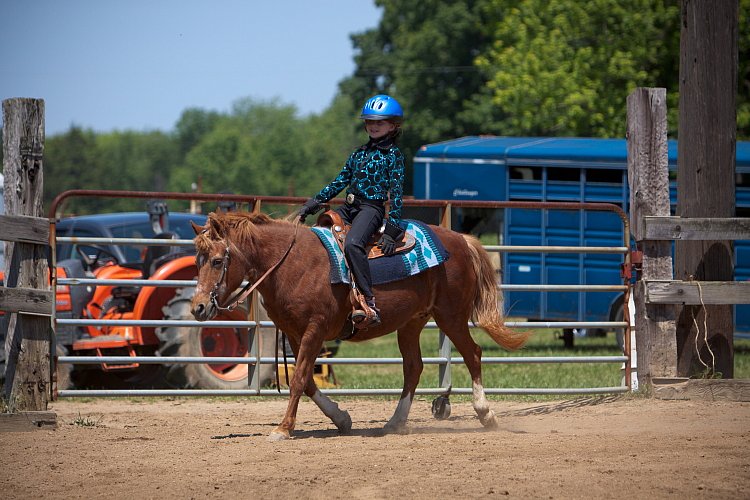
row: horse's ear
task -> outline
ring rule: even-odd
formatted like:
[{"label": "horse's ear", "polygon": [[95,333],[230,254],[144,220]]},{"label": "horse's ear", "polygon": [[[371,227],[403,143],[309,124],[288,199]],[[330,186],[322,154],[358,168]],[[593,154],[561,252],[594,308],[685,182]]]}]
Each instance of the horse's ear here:
[{"label": "horse's ear", "polygon": [[204,231],[204,227],[202,226],[197,225],[194,221],[190,220],[190,223],[196,235],[197,235]]}]

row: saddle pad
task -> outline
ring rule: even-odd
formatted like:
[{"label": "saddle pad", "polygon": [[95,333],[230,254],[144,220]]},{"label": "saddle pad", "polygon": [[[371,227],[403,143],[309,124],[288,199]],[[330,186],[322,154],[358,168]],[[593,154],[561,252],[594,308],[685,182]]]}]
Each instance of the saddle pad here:
[{"label": "saddle pad", "polygon": [[[373,285],[382,284],[400,280],[441,264],[449,258],[449,254],[432,230],[427,225],[411,220],[405,220],[407,232],[413,235],[416,241],[415,247],[410,252],[368,260],[370,267]],[[331,266],[330,280],[331,284],[351,284],[348,267],[343,253],[335,240],[330,228],[324,227],[311,227],[312,231],[317,235],[328,252]]]}]

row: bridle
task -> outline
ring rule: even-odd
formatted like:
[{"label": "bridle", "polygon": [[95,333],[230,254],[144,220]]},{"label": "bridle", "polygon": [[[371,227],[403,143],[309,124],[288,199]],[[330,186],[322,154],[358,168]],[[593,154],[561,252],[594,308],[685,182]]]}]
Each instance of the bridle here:
[{"label": "bridle", "polygon": [[[225,279],[230,263],[231,247],[236,247],[232,242],[224,238],[225,249],[222,261],[222,270],[220,275],[209,294],[210,303],[219,311],[232,311],[242,302],[277,268],[281,265],[290,252],[296,240],[297,231],[299,224],[299,219],[295,224],[295,228],[292,240],[288,248],[279,260],[273,265],[257,280],[253,283],[248,282],[242,289],[237,292],[229,300],[227,306],[220,306],[218,299],[218,291]],[[242,258],[242,254],[237,248],[236,253]]]}]

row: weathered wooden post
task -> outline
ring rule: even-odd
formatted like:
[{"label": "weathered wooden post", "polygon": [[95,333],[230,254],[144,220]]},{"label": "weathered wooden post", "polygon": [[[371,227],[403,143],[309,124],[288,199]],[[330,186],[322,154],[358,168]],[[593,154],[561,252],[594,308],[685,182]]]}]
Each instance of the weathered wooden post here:
[{"label": "weathered wooden post", "polygon": [[[698,217],[729,218],[735,216],[736,106],[738,59],[738,0],[691,1],[683,0],[680,56],[678,172],[677,177],[678,192],[677,215],[685,218]],[[679,376],[690,376],[707,371],[720,372],[724,378],[733,378],[733,317],[731,305],[686,305],[678,310],[677,332],[678,372]],[[680,280],[727,281],[733,280],[733,241],[678,241],[675,245],[675,277]],[[716,359],[713,367],[708,346]],[[707,370],[699,360],[698,355],[709,366]],[[700,332],[696,332],[694,318],[700,326]],[[697,334],[698,352],[695,345]]]},{"label": "weathered wooden post", "polygon": [[[43,193],[42,157],[44,146],[44,101],[40,99],[14,98],[3,101],[3,146],[4,202],[9,221],[18,220],[17,216],[43,217],[42,197]],[[52,332],[50,316],[11,312],[6,314],[5,323],[7,327],[5,349],[7,362],[5,378],[4,395],[11,412],[46,410],[50,385],[50,345]],[[15,242],[6,244],[5,286],[9,289],[40,290],[49,290],[47,267],[46,245],[30,243],[14,236]]]},{"label": "weathered wooden post", "polygon": [[645,232],[642,222],[644,216],[670,216],[670,208],[667,144],[666,88],[637,88],[627,98],[628,175],[630,192],[631,226],[638,250],[642,252],[642,270],[634,290],[638,377],[640,383],[650,384],[654,377],[674,377],[676,373],[676,343],[674,306],[646,303],[646,292],[643,280],[672,280],[671,244],[667,241],[645,241]]}]

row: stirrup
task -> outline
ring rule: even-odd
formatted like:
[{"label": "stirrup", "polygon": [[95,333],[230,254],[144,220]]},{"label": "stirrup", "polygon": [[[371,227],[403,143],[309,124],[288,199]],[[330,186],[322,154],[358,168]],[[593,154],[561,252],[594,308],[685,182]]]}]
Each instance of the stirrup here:
[{"label": "stirrup", "polygon": [[381,319],[377,310],[367,306],[366,310],[360,309],[354,309],[351,315],[351,317],[354,327],[358,329],[365,329],[372,326],[376,326],[381,323]]}]

